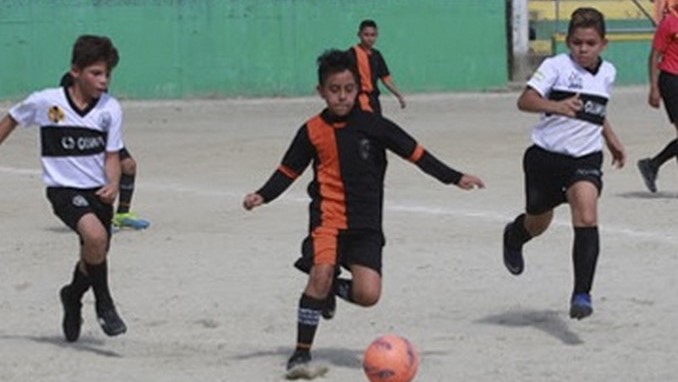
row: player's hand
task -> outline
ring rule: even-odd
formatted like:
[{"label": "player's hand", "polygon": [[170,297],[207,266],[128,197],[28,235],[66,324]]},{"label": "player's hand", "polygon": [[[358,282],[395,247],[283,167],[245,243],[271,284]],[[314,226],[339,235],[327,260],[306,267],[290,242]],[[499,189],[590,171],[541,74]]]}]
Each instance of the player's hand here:
[{"label": "player's hand", "polygon": [[576,113],[583,107],[583,103],[580,98],[579,94],[575,95],[557,102],[556,113],[572,118],[576,117]]},{"label": "player's hand", "polygon": [[653,86],[652,88],[651,86],[650,92],[648,96],[648,104],[653,108],[658,108],[660,107],[661,97],[658,88]]},{"label": "player's hand", "polygon": [[243,207],[248,211],[263,204],[264,200],[262,196],[257,193],[251,193],[246,195],[243,201]]},{"label": "player's hand", "polygon": [[406,103],[404,99],[404,97],[400,96],[397,97],[400,106],[402,110],[403,109],[406,107]]},{"label": "player's hand", "polygon": [[470,190],[476,188],[485,188],[484,182],[479,178],[475,176],[468,174],[463,174],[460,180],[457,185],[460,188],[464,190]]},{"label": "player's hand", "polygon": [[107,204],[112,204],[114,203],[118,193],[118,189],[117,185],[108,184],[100,188],[94,193],[99,197],[101,201]]},{"label": "player's hand", "polygon": [[626,160],[626,153],[624,147],[618,142],[609,142],[607,146],[612,156],[612,167],[619,169],[624,167]]}]

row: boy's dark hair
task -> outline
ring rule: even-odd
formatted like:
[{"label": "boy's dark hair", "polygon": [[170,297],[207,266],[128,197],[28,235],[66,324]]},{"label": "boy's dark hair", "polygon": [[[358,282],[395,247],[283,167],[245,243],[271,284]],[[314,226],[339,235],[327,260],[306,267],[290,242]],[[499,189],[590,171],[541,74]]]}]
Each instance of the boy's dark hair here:
[{"label": "boy's dark hair", "polygon": [[359,31],[361,31],[365,28],[370,27],[377,29],[377,25],[375,21],[370,19],[366,19],[361,22],[359,26]]},{"label": "boy's dark hair", "polygon": [[605,38],[606,32],[604,17],[602,13],[595,8],[587,7],[580,7],[573,12],[571,16],[568,28],[568,37],[571,36],[576,28],[595,28],[602,38]]},{"label": "boy's dark hair", "polygon": [[101,61],[105,62],[109,71],[113,70],[117,64],[119,60],[118,52],[110,39],[104,36],[86,35],[80,35],[73,46],[71,64],[81,69]]},{"label": "boy's dark hair", "polygon": [[350,54],[346,51],[334,49],[327,50],[317,58],[318,72],[318,80],[320,85],[324,84],[326,80],[330,75],[348,70],[353,74],[357,84],[359,83],[359,76],[356,69],[356,65]]}]

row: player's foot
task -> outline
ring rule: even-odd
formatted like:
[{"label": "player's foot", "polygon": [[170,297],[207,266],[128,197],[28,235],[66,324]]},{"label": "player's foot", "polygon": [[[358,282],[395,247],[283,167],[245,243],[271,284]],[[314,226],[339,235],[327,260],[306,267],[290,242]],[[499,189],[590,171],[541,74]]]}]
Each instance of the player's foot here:
[{"label": "player's foot", "polygon": [[514,275],[518,275],[522,273],[524,269],[524,262],[522,252],[522,248],[515,249],[510,247],[508,243],[508,235],[509,235],[513,225],[513,223],[508,223],[505,227],[503,235],[503,260],[506,267],[509,272]]},{"label": "player's foot", "polygon": [[653,164],[651,158],[646,158],[638,161],[637,165],[641,174],[644,183],[650,192],[655,193],[657,192],[656,182],[658,170]]},{"label": "player's foot", "polygon": [[65,337],[68,342],[74,342],[78,340],[80,334],[82,322],[81,310],[82,306],[81,301],[71,296],[69,286],[67,285],[60,289],[60,299],[63,305],[64,313],[62,324],[62,329]]},{"label": "player's foot", "polygon": [[117,213],[114,215],[112,223],[114,228],[131,228],[137,230],[145,229],[150,226],[150,222],[146,220],[139,218],[135,213],[131,212],[125,213]]},{"label": "player's foot", "polygon": [[105,334],[109,336],[114,336],[125,333],[127,329],[125,324],[121,318],[118,314],[114,306],[110,305],[112,306],[97,309],[97,318],[100,325]]},{"label": "player's foot", "polygon": [[587,293],[580,293],[576,294],[572,297],[570,311],[570,318],[576,319],[580,320],[589,316],[593,313],[593,309],[590,295]]},{"label": "player's foot", "polygon": [[336,296],[333,292],[331,290],[328,296],[325,300],[324,302],[325,304],[321,312],[322,317],[327,320],[331,320],[335,315],[336,311]]},{"label": "player's foot", "polygon": [[311,356],[309,351],[304,351],[296,350],[288,361],[285,377],[289,380],[304,379],[310,380],[323,375],[329,370],[326,366],[314,364],[311,361]]}]

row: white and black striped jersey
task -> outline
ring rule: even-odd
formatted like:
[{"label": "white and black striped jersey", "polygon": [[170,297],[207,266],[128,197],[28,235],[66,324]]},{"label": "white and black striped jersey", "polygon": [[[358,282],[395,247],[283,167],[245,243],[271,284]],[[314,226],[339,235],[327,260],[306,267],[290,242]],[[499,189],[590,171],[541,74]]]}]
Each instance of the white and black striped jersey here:
[{"label": "white and black striped jersey", "polygon": [[60,87],[35,92],[23,101],[10,109],[9,115],[21,125],[28,127],[33,126],[40,126],[40,146],[43,171],[43,181],[48,186],[82,188],[97,188],[106,184],[104,165],[105,152],[117,152],[123,147],[121,134],[122,114],[120,105],[116,99],[105,93],[84,110],[77,108],[69,96],[66,88]]},{"label": "white and black striped jersey", "polygon": [[583,104],[582,108],[574,118],[550,114],[542,114],[538,123],[532,129],[532,141],[538,146],[549,151],[578,157],[602,150],[603,144],[602,129],[606,114],[606,107],[609,99],[616,74],[616,70],[612,64],[601,59],[596,70],[590,71],[576,63],[569,54],[564,53],[545,59],[529,80],[526,85],[535,90],[543,97],[552,100],[562,100],[578,94]]}]

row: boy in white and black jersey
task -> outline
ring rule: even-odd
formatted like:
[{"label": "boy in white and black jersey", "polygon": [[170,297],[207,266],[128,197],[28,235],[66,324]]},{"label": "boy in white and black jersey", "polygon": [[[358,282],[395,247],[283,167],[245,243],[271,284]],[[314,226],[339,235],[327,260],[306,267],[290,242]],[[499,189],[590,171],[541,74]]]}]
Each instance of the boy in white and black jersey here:
[{"label": "boy in white and black jersey", "polygon": [[60,289],[60,297],[64,308],[63,329],[67,341],[72,342],[79,338],[81,326],[81,298],[91,286],[94,292],[96,312],[99,323],[106,334],[112,336],[124,333],[127,327],[118,314],[109,290],[106,258],[110,243],[110,230],[113,213],[112,205],[118,193],[121,172],[118,152],[123,147],[121,133],[122,113],[118,101],[106,93],[111,72],[119,60],[117,50],[108,37],[84,35],[78,38],[73,47],[70,73],[73,78],[72,86],[46,89],[34,93],[10,109],[9,114],[0,121],[0,144],[19,125],[39,127],[43,180],[47,187],[47,195],[57,216],[79,235],[80,243],[80,257],[75,267],[72,282]]},{"label": "boy in white and black jersey", "polygon": [[626,157],[624,149],[611,127],[605,113],[615,75],[615,68],[599,56],[606,46],[604,16],[594,8],[579,8],[573,12],[568,28],[567,45],[570,52],[546,59],[532,76],[518,101],[518,108],[523,111],[541,113],[541,118],[532,131],[533,145],[526,150],[523,161],[525,175],[526,211],[505,227],[503,239],[503,259],[508,270],[515,275],[522,273],[524,266],[522,247],[528,240],[546,231],[552,219],[554,208],[563,203],[569,203],[574,231],[573,259],[575,280],[570,302],[570,318],[583,319],[593,312],[590,294],[599,252],[599,235],[597,225],[597,201],[602,188],[603,141],[613,155],[613,165],[623,167]]}]

